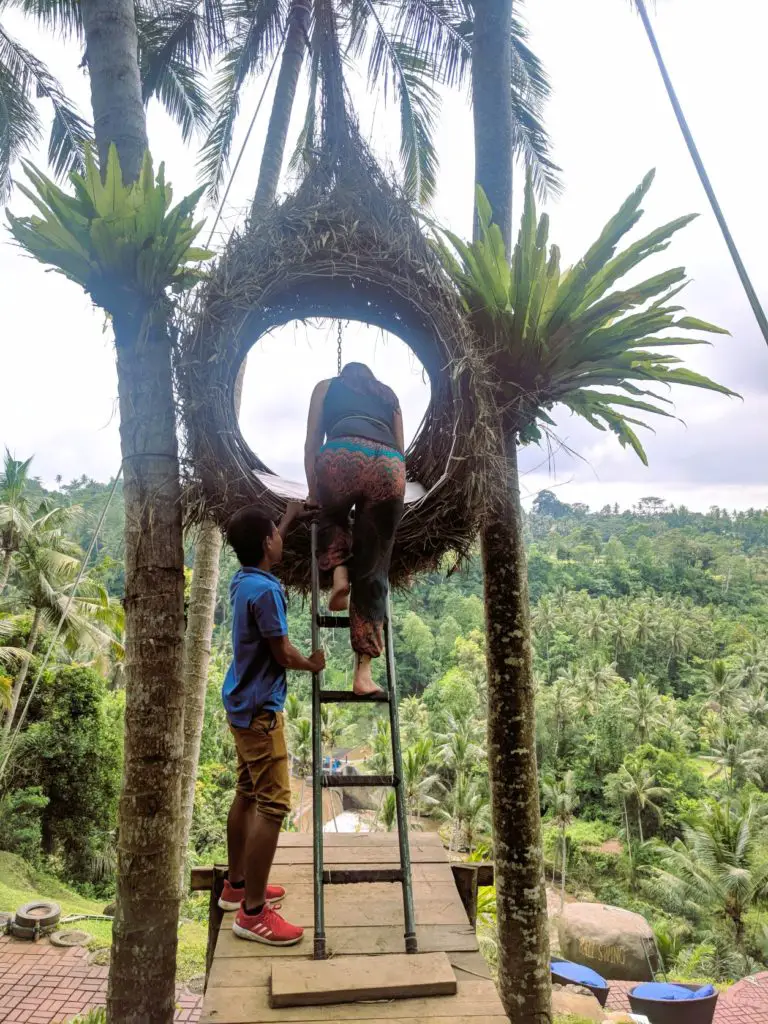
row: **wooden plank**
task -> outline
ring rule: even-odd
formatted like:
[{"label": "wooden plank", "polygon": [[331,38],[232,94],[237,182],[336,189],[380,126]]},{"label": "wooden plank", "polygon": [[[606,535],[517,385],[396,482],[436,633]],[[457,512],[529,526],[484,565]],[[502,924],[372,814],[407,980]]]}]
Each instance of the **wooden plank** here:
[{"label": "wooden plank", "polygon": [[275,961],[272,966],[270,1001],[272,1007],[316,1006],[375,1000],[416,998],[455,995],[457,991],[456,977],[446,954],[441,952],[421,955],[387,955],[378,957],[373,965],[370,957],[341,957],[323,961]]},{"label": "wooden plank", "polygon": [[[362,847],[332,846],[324,848],[324,866],[328,867],[337,864],[354,862],[358,865],[379,864],[400,864],[399,849],[397,845],[390,846],[366,846]],[[277,847],[274,865],[312,863],[313,852],[311,847]],[[433,844],[414,843],[409,846],[412,863],[447,862],[443,850]]]},{"label": "wooden plank", "polygon": [[450,963],[460,981],[475,978],[491,980],[492,976],[488,965],[482,954],[478,952],[453,952],[448,955]]},{"label": "wooden plank", "polygon": [[[259,987],[269,985],[274,959],[268,947],[259,947],[252,952],[260,955],[237,957],[216,958],[209,974],[208,987]],[[446,955],[459,981],[480,980],[491,980],[490,969],[481,953],[454,951]],[[304,955],[290,959],[290,965],[298,965],[306,961],[312,961],[311,948],[306,941],[299,946]],[[371,958],[366,957],[370,971],[376,971],[378,962],[385,957],[377,957],[375,964],[370,962]],[[345,963],[351,958],[347,956],[335,956],[334,962]]]},{"label": "wooden plank", "polygon": [[[327,864],[337,863],[336,849],[354,847],[354,856],[350,850],[347,855],[348,867],[353,868],[358,859],[358,851],[365,850],[367,858],[371,849],[383,847],[387,852],[384,859],[390,864],[393,860],[392,853],[399,850],[397,832],[374,832],[370,833],[324,833],[324,859]],[[277,864],[311,864],[312,833],[281,833],[276,860]],[[409,833],[409,842],[412,852],[417,849],[421,855],[432,852],[437,856],[424,858],[422,863],[447,862],[447,856],[437,833]],[[212,883],[214,865],[202,865],[191,868],[191,891],[210,890]],[[283,851],[308,850],[310,855],[296,860],[292,854]],[[217,869],[226,871],[226,864],[216,865]]]},{"label": "wooden plank", "polygon": [[[297,885],[304,884],[312,885],[313,879],[313,868],[311,863],[307,864],[275,865],[271,875],[271,881],[293,888]],[[412,865],[412,879],[415,885],[424,882],[453,884],[453,877],[450,865],[446,862],[426,862]],[[348,862],[344,864],[331,865],[331,870],[354,870],[358,865]],[[394,867],[392,863],[387,865],[376,863],[364,866],[372,868],[381,868]]]},{"label": "wooden plank", "polygon": [[[313,883],[313,869],[311,861],[305,864],[277,864],[272,873],[272,881],[285,885],[308,884]],[[412,879],[414,883],[425,882],[453,882],[452,866],[446,862],[434,861],[412,864]],[[211,889],[214,867],[209,866],[193,868],[191,878],[193,891],[207,890]],[[331,864],[330,870],[342,872],[357,870],[357,865],[353,863]],[[397,865],[391,860],[389,864],[373,863],[365,865],[368,870],[387,870]],[[227,871],[224,866],[221,871]],[[216,870],[221,870],[217,865]]]},{"label": "wooden plank", "polygon": [[[270,955],[272,950],[268,947],[259,946],[259,952],[263,951],[264,955],[253,955],[249,957],[224,957],[216,956],[207,980],[207,990],[214,988],[267,987],[270,983],[274,958]],[[304,955],[303,960],[312,961],[312,947],[306,941],[302,944]],[[257,943],[241,943],[252,948],[252,952],[256,952]],[[289,961],[292,965],[301,963],[303,958],[294,958]]]},{"label": "wooden plank", "polygon": [[[403,922],[402,888],[398,885],[386,883],[373,883],[360,886],[325,887],[326,924],[330,927],[358,927],[371,925],[400,926]],[[467,923],[467,917],[453,883],[421,883],[414,886],[414,907],[416,923],[422,925],[461,925]],[[314,926],[313,886],[308,885],[293,885],[281,905],[281,913],[294,924],[309,928]],[[221,921],[220,928],[231,928],[234,913],[226,913]]]},{"label": "wooden plank", "polygon": [[[324,846],[328,847],[343,846],[398,846],[398,831],[389,832],[377,831],[375,832],[324,832],[323,839]],[[311,832],[281,832],[279,840],[279,848],[287,848],[306,847],[311,849],[313,838]],[[409,841],[413,844],[436,846],[444,850],[439,834],[431,832],[409,832]]]},{"label": "wooden plank", "polygon": [[[388,927],[327,928],[326,933],[330,954],[335,955],[404,953],[404,931],[401,925]],[[292,947],[270,947],[238,938],[229,927],[220,931],[215,958],[274,956],[305,957],[312,953],[312,934],[311,929],[306,933],[302,942]],[[477,951],[479,947],[475,933],[468,924],[461,925],[432,925],[416,926],[419,952],[456,951]]]},{"label": "wooden plank", "polygon": [[214,865],[204,865],[191,868],[190,891],[204,891],[209,890],[213,887],[214,869]]},{"label": "wooden plank", "polygon": [[[494,984],[490,981],[473,980],[457,984],[457,995],[337,1005],[332,1012],[332,1021],[344,1021],[411,1018],[426,1020],[437,1018],[496,1016],[504,1013]],[[325,1007],[304,1007],[270,1008],[267,987],[233,987],[229,988],[211,988],[206,997],[200,1024],[271,1024],[275,1022],[292,1022],[329,1021],[329,1012]]]}]

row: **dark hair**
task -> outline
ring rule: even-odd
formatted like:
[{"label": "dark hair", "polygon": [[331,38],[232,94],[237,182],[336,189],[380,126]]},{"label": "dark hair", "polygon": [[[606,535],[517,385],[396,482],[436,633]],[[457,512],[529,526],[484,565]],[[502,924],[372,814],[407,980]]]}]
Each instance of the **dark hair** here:
[{"label": "dark hair", "polygon": [[399,409],[399,401],[393,390],[379,381],[367,365],[359,362],[349,362],[343,368],[340,375],[350,389],[362,395],[374,395],[387,403],[391,408],[393,412]]},{"label": "dark hair", "polygon": [[235,552],[240,563],[244,566],[254,566],[261,562],[264,556],[264,543],[272,536],[275,526],[272,520],[249,506],[236,512],[229,521],[226,528],[226,539]]}]

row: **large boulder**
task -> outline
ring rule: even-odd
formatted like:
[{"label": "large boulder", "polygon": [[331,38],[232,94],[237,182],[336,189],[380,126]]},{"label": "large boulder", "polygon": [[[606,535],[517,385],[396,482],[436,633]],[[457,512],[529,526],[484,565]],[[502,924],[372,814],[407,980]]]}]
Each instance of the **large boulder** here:
[{"label": "large boulder", "polygon": [[659,968],[652,929],[641,915],[617,907],[590,903],[565,904],[558,923],[560,954],[565,958],[592,968],[608,979],[645,981],[653,979],[653,971]]}]

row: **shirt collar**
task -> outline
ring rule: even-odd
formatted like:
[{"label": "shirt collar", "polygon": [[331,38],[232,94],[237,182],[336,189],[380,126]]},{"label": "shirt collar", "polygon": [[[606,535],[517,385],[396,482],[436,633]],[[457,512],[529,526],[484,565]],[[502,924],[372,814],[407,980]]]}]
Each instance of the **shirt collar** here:
[{"label": "shirt collar", "polygon": [[254,566],[241,566],[240,571],[247,574],[251,574],[260,575],[278,583],[280,582],[276,576],[271,573]]}]

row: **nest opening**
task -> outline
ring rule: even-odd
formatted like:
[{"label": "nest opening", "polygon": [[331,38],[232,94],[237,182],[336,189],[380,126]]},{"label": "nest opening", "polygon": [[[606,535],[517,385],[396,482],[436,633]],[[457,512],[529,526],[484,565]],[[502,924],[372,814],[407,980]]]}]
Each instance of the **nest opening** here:
[{"label": "nest opening", "polygon": [[403,410],[406,447],[410,447],[420,431],[431,400],[431,380],[425,368],[410,346],[397,335],[359,320],[336,320],[312,317],[301,320],[293,319],[263,335],[250,350],[242,371],[242,396],[238,421],[244,441],[274,475],[304,489],[305,471],[302,463],[307,413],[313,388],[317,382],[331,378],[336,374],[341,340],[341,365],[357,361],[368,365],[380,380],[396,389]]},{"label": "nest opening", "polygon": [[[235,410],[235,383],[246,354],[267,333],[292,321],[319,318],[362,321],[395,335],[410,347],[429,375],[432,393],[427,413],[405,457],[411,497],[396,539],[391,576],[394,585],[404,583],[417,571],[432,569],[448,551],[464,556],[473,542],[488,503],[488,462],[497,450],[495,407],[485,365],[473,345],[454,291],[406,202],[380,182],[337,182],[329,189],[324,179],[308,179],[293,195],[231,241],[201,293],[180,342],[176,371],[185,435],[187,516],[194,522],[210,515],[223,527],[234,512],[250,502],[277,520],[291,494],[244,441]],[[306,591],[310,582],[309,529],[299,525],[289,536],[279,573],[286,585]]]}]

